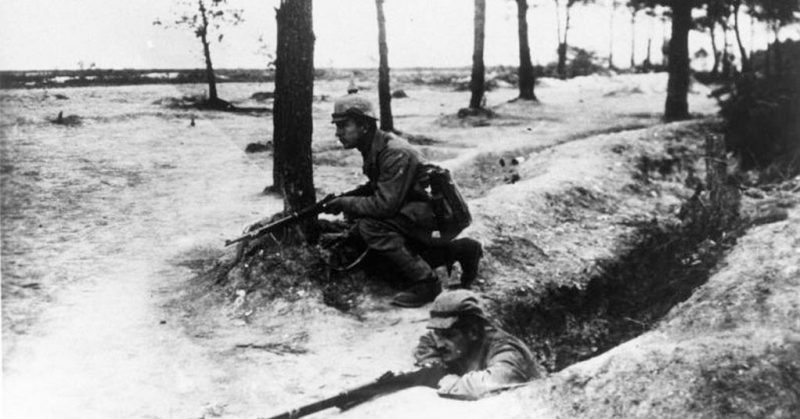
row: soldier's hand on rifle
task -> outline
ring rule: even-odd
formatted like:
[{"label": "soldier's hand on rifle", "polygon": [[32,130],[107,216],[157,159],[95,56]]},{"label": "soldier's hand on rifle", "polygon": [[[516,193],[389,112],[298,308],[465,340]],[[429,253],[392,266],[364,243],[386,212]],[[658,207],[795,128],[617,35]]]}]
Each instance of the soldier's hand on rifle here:
[{"label": "soldier's hand on rifle", "polygon": [[460,378],[458,375],[453,374],[449,374],[442,377],[438,383],[438,392],[442,394],[448,393],[456,384]]},{"label": "soldier's hand on rifle", "polygon": [[343,212],[345,200],[341,197],[337,197],[339,198],[335,198],[326,204],[323,210],[324,213],[331,214],[335,215]]}]

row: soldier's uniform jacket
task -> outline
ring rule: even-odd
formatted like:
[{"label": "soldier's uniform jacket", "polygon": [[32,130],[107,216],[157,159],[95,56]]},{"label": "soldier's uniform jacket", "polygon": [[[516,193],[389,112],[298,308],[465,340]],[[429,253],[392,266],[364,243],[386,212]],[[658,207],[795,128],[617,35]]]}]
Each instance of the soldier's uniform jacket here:
[{"label": "soldier's uniform jacket", "polygon": [[[543,376],[543,372],[524,343],[517,338],[501,330],[491,327],[487,327],[486,336],[480,349],[472,359],[463,361],[456,365],[446,365],[449,373],[459,375],[460,379],[450,388],[440,388],[439,393],[446,396],[452,396],[464,399],[477,399],[504,385],[526,382]],[[422,336],[414,354],[417,366],[433,362],[441,362],[441,357],[436,348],[433,332],[429,332]]]},{"label": "soldier's uniform jacket", "polygon": [[435,230],[435,219],[432,208],[428,202],[428,195],[424,189],[427,179],[423,166],[425,162],[421,154],[403,139],[392,134],[377,130],[368,149],[361,150],[363,161],[363,172],[369,179],[368,184],[359,188],[360,195],[341,198],[344,212],[357,217],[367,217],[379,219],[389,219],[402,215],[408,218],[414,224],[425,229]]}]

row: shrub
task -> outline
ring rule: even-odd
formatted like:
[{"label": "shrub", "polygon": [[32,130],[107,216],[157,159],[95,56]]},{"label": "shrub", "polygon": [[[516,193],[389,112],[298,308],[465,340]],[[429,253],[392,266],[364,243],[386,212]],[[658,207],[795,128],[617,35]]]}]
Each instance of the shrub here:
[{"label": "shrub", "polygon": [[602,73],[606,71],[599,63],[599,59],[594,52],[588,51],[584,49],[576,47],[570,47],[571,60],[568,64],[568,73],[569,77],[585,76],[597,73]]},{"label": "shrub", "polygon": [[796,81],[798,73],[780,76],[760,77],[746,75],[738,78],[730,88],[730,94],[721,104],[721,114],[726,122],[726,147],[740,157],[743,170],[756,169],[764,169],[776,165],[782,168],[782,172],[788,177],[800,172],[800,127],[800,90]]},{"label": "shrub", "polygon": [[[762,180],[768,181],[791,177],[800,172],[800,102],[800,60],[786,60],[780,72],[769,73],[760,71],[740,75],[731,83],[721,89],[716,95],[722,96],[720,112],[726,122],[726,147],[740,157],[742,170],[759,169],[764,171]],[[800,43],[786,43],[782,46],[794,57],[800,49]]]}]

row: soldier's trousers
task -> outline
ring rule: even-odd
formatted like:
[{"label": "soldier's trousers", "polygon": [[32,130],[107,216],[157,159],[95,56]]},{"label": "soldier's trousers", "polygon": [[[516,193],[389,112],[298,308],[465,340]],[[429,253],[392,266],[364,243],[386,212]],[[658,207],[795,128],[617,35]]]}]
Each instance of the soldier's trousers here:
[{"label": "soldier's trousers", "polygon": [[394,218],[386,219],[360,218],[357,222],[357,230],[369,249],[384,257],[393,263],[405,281],[409,283],[428,280],[435,277],[433,270],[417,251],[420,247],[424,248],[439,245],[431,236],[431,231],[417,225],[404,216],[400,215]]}]

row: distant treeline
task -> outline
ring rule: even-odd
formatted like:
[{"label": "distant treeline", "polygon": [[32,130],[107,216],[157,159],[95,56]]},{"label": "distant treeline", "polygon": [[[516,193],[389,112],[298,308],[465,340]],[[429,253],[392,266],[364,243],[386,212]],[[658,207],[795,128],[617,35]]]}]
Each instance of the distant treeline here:
[{"label": "distant treeline", "polygon": [[[205,69],[89,69],[87,70],[41,70],[19,71],[0,71],[0,88],[4,89],[17,88],[69,87],[113,85],[204,83],[206,79]],[[271,71],[256,69],[221,69],[215,71],[219,82],[264,82],[273,80],[273,75]]]},{"label": "distant treeline", "polygon": [[[0,71],[0,89],[77,87],[122,85],[207,83],[206,69],[88,69],[76,70],[46,70]],[[400,82],[423,85],[447,85],[454,86],[459,90],[467,90],[469,85],[470,67],[414,67],[393,69],[393,78]],[[259,69],[214,69],[217,83],[245,82],[258,83],[274,82],[274,71]],[[375,68],[317,68],[315,72],[315,80],[327,80],[351,78],[377,80],[379,71]],[[568,68],[570,76],[586,75],[605,71],[597,61],[597,57],[575,47],[576,57]],[[513,85],[518,84],[516,66],[500,66],[487,67],[487,89],[496,88],[496,81],[501,80]],[[535,65],[533,70],[536,77],[557,77],[555,63],[551,63],[546,66]],[[664,70],[657,66],[653,66],[649,71]]]},{"label": "distant treeline", "polygon": [[[206,69],[88,69],[76,70],[46,70],[0,71],[0,89],[58,87],[76,87],[118,85],[163,84],[207,83]],[[274,71],[261,69],[214,69],[217,83],[236,82],[274,82]],[[330,79],[371,76],[377,77],[377,69],[315,69],[315,79]],[[419,77],[426,79],[441,71],[453,74],[469,75],[469,68],[411,68],[394,70],[400,74],[406,73],[408,78]]]}]

